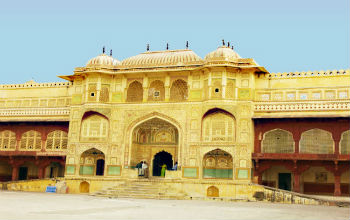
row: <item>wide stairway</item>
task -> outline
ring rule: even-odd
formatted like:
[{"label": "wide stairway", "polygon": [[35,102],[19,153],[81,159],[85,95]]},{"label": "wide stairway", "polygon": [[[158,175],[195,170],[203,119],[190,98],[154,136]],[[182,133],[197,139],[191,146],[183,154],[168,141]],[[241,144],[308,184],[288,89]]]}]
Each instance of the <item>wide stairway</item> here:
[{"label": "wide stairway", "polygon": [[151,199],[185,199],[186,194],[177,190],[173,188],[160,183],[156,181],[152,181],[130,180],[126,180],[117,185],[113,187],[107,188],[107,189],[91,193],[91,195],[96,196],[102,197],[117,198],[130,198]]}]

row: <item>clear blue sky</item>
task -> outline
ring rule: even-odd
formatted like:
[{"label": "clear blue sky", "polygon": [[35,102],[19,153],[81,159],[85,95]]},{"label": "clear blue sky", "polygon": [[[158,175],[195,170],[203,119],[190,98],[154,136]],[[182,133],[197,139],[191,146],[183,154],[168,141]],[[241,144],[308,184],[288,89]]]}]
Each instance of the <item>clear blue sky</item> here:
[{"label": "clear blue sky", "polygon": [[126,0],[60,0],[55,2],[46,0],[19,1],[15,0],[8,1],[0,0],[0,44],[1,84],[20,83],[33,79],[38,82],[62,81],[57,75],[73,74],[74,67],[84,66],[89,59],[100,54],[104,45],[108,51],[113,48],[113,56],[119,60],[144,52],[149,42],[151,50],[163,50],[168,41],[171,49],[180,49],[185,47],[186,40],[190,41],[190,48],[202,57],[219,46],[222,38],[233,43],[237,52],[244,58],[253,58],[270,72],[282,72],[335,69],[349,69],[349,0],[256,0],[252,1],[232,0],[202,0],[198,1],[182,0],[142,0],[138,1]]}]

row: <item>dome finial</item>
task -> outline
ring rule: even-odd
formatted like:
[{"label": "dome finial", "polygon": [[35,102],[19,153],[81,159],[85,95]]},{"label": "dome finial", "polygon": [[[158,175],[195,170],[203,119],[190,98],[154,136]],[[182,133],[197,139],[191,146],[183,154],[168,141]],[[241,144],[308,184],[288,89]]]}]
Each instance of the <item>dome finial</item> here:
[{"label": "dome finial", "polygon": [[167,42],[166,49],[167,51],[169,48],[169,44]]},{"label": "dome finial", "polygon": [[234,46],[232,45],[231,49],[234,50]]},{"label": "dome finial", "polygon": [[225,42],[223,38],[222,41],[223,46],[225,46]]},{"label": "dome finial", "polygon": [[189,47],[189,43],[190,42],[186,41],[186,49],[190,48]]},{"label": "dome finial", "polygon": [[227,47],[230,48],[230,42],[227,42]]},{"label": "dome finial", "polygon": [[105,46],[103,46],[103,55],[105,52]]},{"label": "dome finial", "polygon": [[112,48],[110,51],[110,56],[112,56]]},{"label": "dome finial", "polygon": [[150,47],[148,43],[146,49],[148,52],[150,49]]}]

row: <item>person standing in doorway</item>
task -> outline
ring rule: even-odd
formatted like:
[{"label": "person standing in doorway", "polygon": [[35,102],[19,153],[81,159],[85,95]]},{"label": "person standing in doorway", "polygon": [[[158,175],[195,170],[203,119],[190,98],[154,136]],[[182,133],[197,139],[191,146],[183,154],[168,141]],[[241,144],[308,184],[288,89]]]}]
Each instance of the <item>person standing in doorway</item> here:
[{"label": "person standing in doorway", "polygon": [[175,165],[173,166],[173,170],[176,171],[178,167],[178,162],[175,162]]},{"label": "person standing in doorway", "polygon": [[161,177],[165,177],[165,173],[167,168],[166,164],[163,164],[161,168]]},{"label": "person standing in doorway", "polygon": [[146,162],[147,161],[143,161],[142,166],[142,168],[144,175],[145,178],[148,178],[148,166]]},{"label": "person standing in doorway", "polygon": [[142,176],[142,161],[140,162],[136,165],[136,167],[138,170],[138,176]]}]

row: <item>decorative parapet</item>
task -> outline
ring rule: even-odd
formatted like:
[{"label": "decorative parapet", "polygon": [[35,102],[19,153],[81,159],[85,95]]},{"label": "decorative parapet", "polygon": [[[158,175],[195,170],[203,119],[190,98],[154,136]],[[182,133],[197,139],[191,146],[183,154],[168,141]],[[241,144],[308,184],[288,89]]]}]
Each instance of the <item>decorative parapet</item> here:
[{"label": "decorative parapet", "polygon": [[0,109],[0,117],[4,117],[21,116],[69,116],[70,112],[70,108],[66,107],[68,108],[12,108]]},{"label": "decorative parapet", "polygon": [[73,85],[71,82],[61,82],[43,83],[38,83],[32,80],[22,84],[6,84],[0,85],[0,89],[10,89],[27,88],[38,88],[55,87],[65,87]]},{"label": "decorative parapet", "polygon": [[319,71],[315,71],[299,72],[292,72],[286,73],[288,72],[279,73],[281,72],[275,73],[271,73],[265,76],[272,79],[277,78],[275,79],[286,78],[292,78],[311,77],[315,77],[330,76],[349,75],[350,75],[350,69],[346,69],[348,70],[332,70],[322,71],[324,70]]},{"label": "decorative parapet", "polygon": [[310,101],[306,102],[279,102],[259,103],[255,103],[254,106],[254,111],[259,112],[274,112],[295,111],[320,111],[341,110],[350,110],[350,103],[347,99],[346,101],[340,101],[318,102],[314,102]]}]

